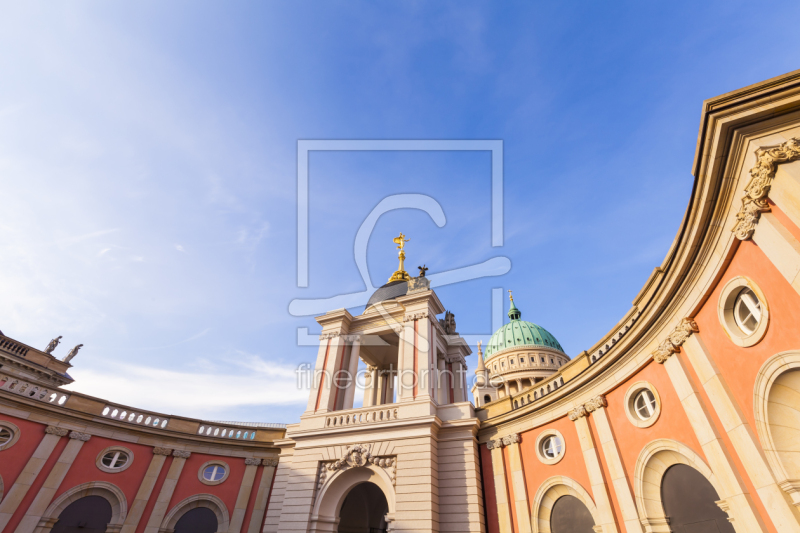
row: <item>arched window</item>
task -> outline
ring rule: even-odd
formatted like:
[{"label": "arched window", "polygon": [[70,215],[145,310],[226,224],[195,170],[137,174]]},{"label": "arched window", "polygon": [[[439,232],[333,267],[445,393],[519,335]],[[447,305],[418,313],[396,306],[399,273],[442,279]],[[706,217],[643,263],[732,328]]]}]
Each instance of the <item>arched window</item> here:
[{"label": "arched window", "polygon": [[488,395],[484,395],[484,404],[489,403],[491,402],[491,398],[490,395],[486,394]]},{"label": "arched window", "polygon": [[593,519],[587,507],[576,497],[569,495],[565,495],[557,499],[553,506],[550,517],[550,530],[554,533],[560,533],[564,532],[575,533],[593,533],[595,524]]},{"label": "arched window", "polygon": [[184,514],[178,521],[174,530],[175,533],[216,533],[218,528],[218,522],[217,517],[213,511],[206,507],[197,507]]},{"label": "arched window", "polygon": [[713,486],[700,472],[685,464],[675,464],[666,471],[662,479],[661,488],[661,494],[665,513],[669,520],[669,526],[674,531],[686,531],[692,526],[700,524],[708,531],[717,531],[721,533],[734,533],[734,528],[728,520],[728,516],[716,503],[720,498]]},{"label": "arched window", "polygon": [[51,531],[54,533],[70,533],[74,531],[106,531],[106,527],[111,520],[112,516],[112,508],[110,503],[104,498],[100,496],[85,496],[73,502],[61,512],[55,525]]}]

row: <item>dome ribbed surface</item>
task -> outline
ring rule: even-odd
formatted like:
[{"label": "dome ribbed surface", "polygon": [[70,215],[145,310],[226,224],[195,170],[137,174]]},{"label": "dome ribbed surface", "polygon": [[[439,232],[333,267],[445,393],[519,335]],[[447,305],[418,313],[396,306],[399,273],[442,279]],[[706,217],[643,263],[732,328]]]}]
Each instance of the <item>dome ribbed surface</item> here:
[{"label": "dome ribbed surface", "polygon": [[398,297],[406,295],[408,289],[406,281],[399,280],[397,281],[390,282],[382,286],[375,291],[370,298],[366,306],[368,308],[373,305],[380,302],[396,299]]},{"label": "dome ribbed surface", "polygon": [[484,358],[487,362],[496,353],[509,348],[525,346],[540,346],[552,348],[563,352],[563,348],[554,336],[541,326],[530,322],[521,320],[521,313],[512,302],[508,315],[512,320],[496,331],[492,336],[486,348]]}]

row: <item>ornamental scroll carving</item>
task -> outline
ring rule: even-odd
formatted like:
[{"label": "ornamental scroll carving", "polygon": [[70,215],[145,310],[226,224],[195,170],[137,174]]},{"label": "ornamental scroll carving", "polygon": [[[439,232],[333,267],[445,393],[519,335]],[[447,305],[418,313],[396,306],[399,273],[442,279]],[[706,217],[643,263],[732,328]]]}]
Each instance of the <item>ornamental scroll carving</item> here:
[{"label": "ornamental scroll carving", "polygon": [[173,456],[177,458],[182,458],[187,459],[191,456],[191,452],[183,450],[174,450],[172,453]]},{"label": "ornamental scroll carving", "polygon": [[486,443],[489,450],[495,449],[499,449],[503,447],[509,446],[512,444],[521,442],[521,436],[517,433],[516,433],[493,440],[490,440]]},{"label": "ornamental scroll carving", "polygon": [[90,440],[91,436],[90,434],[73,431],[69,433],[69,438],[72,439],[80,440],[81,441],[86,442]]},{"label": "ornamental scroll carving", "polygon": [[262,461],[263,466],[270,467],[277,467],[279,463],[279,459],[277,458],[272,458],[268,459],[263,459],[263,463]]},{"label": "ornamental scroll carving", "polygon": [[385,469],[389,475],[393,484],[395,483],[396,471],[396,457],[377,457],[371,454],[371,445],[367,444],[355,444],[348,447],[346,452],[339,460],[322,464],[319,479],[319,487],[323,485],[327,475],[325,471],[336,471],[351,468],[363,467],[370,463],[374,465]]},{"label": "ornamental scroll carving", "polygon": [[70,431],[66,428],[62,428],[54,426],[47,426],[45,430],[46,433],[56,435],[60,437],[67,436]]},{"label": "ornamental scroll carving", "polygon": [[584,404],[573,409],[567,414],[571,421],[575,421],[583,417],[589,416],[589,414],[601,408],[604,408],[608,406],[607,400],[604,395],[600,395],[591,399]]},{"label": "ornamental scroll carving", "polygon": [[767,200],[767,197],[779,163],[791,162],[800,158],[800,138],[795,137],[775,147],[769,148],[759,148],[756,152],[757,163],[750,171],[751,179],[745,188],[741,207],[736,216],[736,223],[732,230],[737,238],[741,240],[747,240],[751,238],[762,213],[770,210]]},{"label": "ornamental scroll carving", "polygon": [[334,338],[339,336],[343,334],[341,330],[334,330],[336,331],[325,332],[327,333],[322,333],[319,337],[320,340],[325,340]]},{"label": "ornamental scroll carving", "polygon": [[154,447],[153,450],[153,454],[156,455],[168,456],[171,455],[173,450],[168,448],[160,447]]},{"label": "ornamental scroll carving", "polygon": [[651,355],[657,363],[662,364],[673,354],[679,352],[680,348],[689,337],[694,333],[699,332],[698,326],[694,320],[690,318],[684,318],[669,335],[658,347]]},{"label": "ornamental scroll carving", "polygon": [[261,464],[262,460],[259,458],[245,458],[245,465],[250,466],[258,466]]},{"label": "ornamental scroll carving", "polygon": [[421,319],[428,318],[428,311],[419,311],[421,312],[410,313],[404,316],[403,322],[416,321]]}]

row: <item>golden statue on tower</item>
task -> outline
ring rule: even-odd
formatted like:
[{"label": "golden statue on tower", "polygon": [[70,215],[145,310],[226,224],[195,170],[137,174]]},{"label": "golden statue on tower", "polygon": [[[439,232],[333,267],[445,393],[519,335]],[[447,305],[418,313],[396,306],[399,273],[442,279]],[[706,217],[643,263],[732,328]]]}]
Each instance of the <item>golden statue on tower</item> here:
[{"label": "golden statue on tower", "polygon": [[393,243],[397,244],[397,249],[400,250],[398,255],[399,261],[399,267],[389,279],[389,282],[398,281],[407,281],[411,279],[409,274],[404,269],[404,262],[405,258],[404,247],[405,243],[409,241],[401,231],[400,236],[393,239]]}]

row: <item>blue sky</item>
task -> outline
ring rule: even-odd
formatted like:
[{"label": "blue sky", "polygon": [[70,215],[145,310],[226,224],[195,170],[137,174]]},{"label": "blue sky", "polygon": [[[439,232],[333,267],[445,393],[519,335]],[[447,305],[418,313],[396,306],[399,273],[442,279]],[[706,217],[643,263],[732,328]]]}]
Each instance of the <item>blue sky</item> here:
[{"label": "blue sky", "polygon": [[[85,345],[74,362],[75,389],[135,407],[208,419],[294,422],[305,407],[306,392],[295,388],[295,367],[315,359],[316,348],[297,346],[297,327],[319,330],[312,317],[291,316],[289,302],[365,290],[352,253],[355,234],[367,215],[385,196],[402,193],[427,194],[441,205],[447,220],[441,229],[421,211],[398,210],[381,217],[369,241],[368,261],[373,285],[382,285],[397,266],[392,239],[401,229],[408,237],[408,267],[425,263],[433,274],[503,256],[513,264],[509,274],[446,286],[436,291],[465,334],[491,335],[491,288],[513,289],[524,318],[548,328],[572,356],[589,347],[618,321],[673,240],[692,189],[691,166],[703,100],[798,68],[797,2],[692,2],[348,2],[0,2],[0,295],[0,329],[8,335],[41,348],[56,335],[65,336],[58,357],[78,342]],[[504,152],[504,247],[491,248],[489,152],[312,152],[309,162],[310,286],[297,288],[296,163],[299,139],[501,139]]]}]

